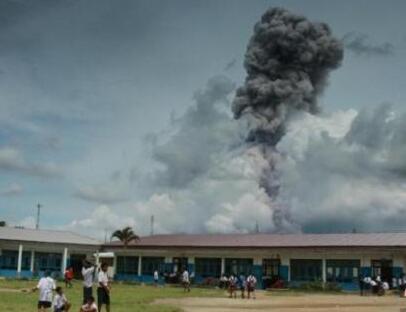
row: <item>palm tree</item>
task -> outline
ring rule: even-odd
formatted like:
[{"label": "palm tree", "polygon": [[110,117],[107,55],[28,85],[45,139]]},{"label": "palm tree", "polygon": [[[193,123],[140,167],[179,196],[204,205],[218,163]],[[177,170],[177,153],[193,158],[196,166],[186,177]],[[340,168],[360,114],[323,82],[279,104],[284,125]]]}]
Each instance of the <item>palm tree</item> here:
[{"label": "palm tree", "polygon": [[[124,246],[124,249],[127,249],[128,244],[132,241],[136,241],[139,240],[139,236],[135,234],[132,228],[128,226],[120,230],[117,230],[112,233],[111,238],[111,239],[116,238],[122,242]],[[125,255],[123,258],[123,264],[124,268],[127,268],[127,263]]]},{"label": "palm tree", "polygon": [[139,240],[139,236],[135,234],[132,228],[128,226],[124,228],[123,229],[114,231],[111,236],[112,240],[114,238],[116,238],[121,241],[124,245],[124,248],[128,248],[127,247],[131,241],[135,241]]}]

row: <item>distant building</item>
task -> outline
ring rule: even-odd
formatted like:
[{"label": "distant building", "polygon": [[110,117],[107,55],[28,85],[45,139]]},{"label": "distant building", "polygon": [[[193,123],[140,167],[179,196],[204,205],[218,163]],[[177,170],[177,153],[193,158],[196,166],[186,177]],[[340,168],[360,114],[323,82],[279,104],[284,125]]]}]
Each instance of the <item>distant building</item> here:
[{"label": "distant building", "polygon": [[237,234],[211,235],[156,235],[144,237],[132,242],[126,248],[120,241],[103,244],[96,240],[69,232],[20,229],[0,226],[0,276],[11,276],[29,277],[47,270],[61,273],[67,265],[72,265],[76,272],[80,271],[82,258],[96,258],[98,254],[101,261],[109,262],[111,272],[116,280],[129,280],[152,283],[155,270],[167,277],[174,276],[186,267],[198,284],[208,278],[218,278],[223,275],[254,273],[259,281],[258,287],[268,287],[278,280],[282,280],[285,284],[293,286],[306,282],[314,281],[336,283],[344,289],[357,289],[359,276],[379,276],[390,283],[393,277],[398,277],[404,272],[406,265],[406,233],[363,234],[359,233],[343,234]]},{"label": "distant building", "polygon": [[406,233],[367,234],[353,233],[349,234],[240,234],[210,235],[159,235],[144,237],[125,248],[121,242],[114,242],[102,246],[104,250],[114,252],[116,279],[137,280],[147,282],[152,281],[154,271],[170,274],[185,268],[194,273],[196,282],[200,282],[209,277],[219,278],[222,274],[255,274],[259,282],[259,287],[269,286],[277,280],[283,280],[285,284],[294,285],[305,282],[315,281],[336,283],[344,289],[357,289],[359,276],[379,276],[391,283],[393,277],[398,277],[404,272],[406,257]]},{"label": "distant building", "polygon": [[11,277],[30,277],[43,274],[44,271],[51,271],[55,275],[62,274],[68,265],[72,265],[77,275],[80,272],[82,260],[87,257],[90,258],[100,249],[100,241],[70,232],[64,231],[39,230],[8,227],[0,227],[0,276]]}]

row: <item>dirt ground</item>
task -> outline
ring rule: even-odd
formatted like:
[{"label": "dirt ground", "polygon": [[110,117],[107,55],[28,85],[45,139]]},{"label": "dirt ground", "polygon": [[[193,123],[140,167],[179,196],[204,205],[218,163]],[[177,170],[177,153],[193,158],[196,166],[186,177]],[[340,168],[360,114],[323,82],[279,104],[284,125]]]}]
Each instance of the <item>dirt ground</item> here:
[{"label": "dirt ground", "polygon": [[163,303],[170,304],[179,307],[186,312],[240,312],[244,311],[255,312],[271,311],[276,312],[330,312],[337,311],[348,312],[352,311],[367,312],[406,312],[406,298],[400,298],[394,295],[390,295],[383,297],[362,297],[355,295],[339,294],[335,295],[313,294],[275,294],[262,292],[257,294],[257,299],[253,300],[242,299],[216,298],[193,298],[171,299],[157,300],[156,304]]}]

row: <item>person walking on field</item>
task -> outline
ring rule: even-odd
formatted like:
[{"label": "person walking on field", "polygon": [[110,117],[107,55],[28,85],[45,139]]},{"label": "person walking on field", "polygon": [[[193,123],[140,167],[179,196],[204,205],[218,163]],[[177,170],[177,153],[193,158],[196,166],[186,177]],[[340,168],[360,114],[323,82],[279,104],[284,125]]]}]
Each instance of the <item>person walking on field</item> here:
[{"label": "person walking on field", "polygon": [[154,273],[154,286],[157,287],[159,282],[159,274],[157,270],[155,270]]},{"label": "person walking on field", "polygon": [[108,263],[102,263],[100,273],[99,271],[98,278],[98,287],[97,291],[98,299],[98,311],[101,312],[103,304],[104,305],[106,306],[106,312],[110,312],[110,292],[111,288],[107,272],[108,267]]},{"label": "person walking on field", "polygon": [[236,289],[237,291],[237,278],[232,275],[229,278],[228,291],[229,289],[229,298],[236,298],[237,296]]},{"label": "person walking on field", "polygon": [[83,279],[83,304],[85,304],[86,303],[88,298],[93,296],[94,272],[95,274],[96,266],[92,266],[90,262],[84,259],[83,264],[82,271],[81,271]]},{"label": "person walking on field", "polygon": [[52,304],[53,292],[56,288],[55,282],[54,279],[49,275],[51,275],[49,271],[46,271],[44,275],[39,281],[36,287],[35,287],[31,290],[34,291],[39,290],[39,299],[37,307],[38,307],[38,312],[43,312],[48,311],[48,309],[52,307]]},{"label": "person walking on field", "polygon": [[187,269],[185,268],[182,274],[182,284],[184,288],[184,292],[190,292],[190,282],[189,273]]},{"label": "person walking on field", "polygon": [[72,282],[74,275],[73,268],[71,267],[67,267],[64,273],[65,285],[66,288],[72,288]]},{"label": "person walking on field", "polygon": [[254,275],[250,274],[247,279],[246,283],[247,291],[247,297],[249,300],[252,292],[252,298],[255,299],[256,299],[255,293],[255,289],[257,281],[257,280]]}]

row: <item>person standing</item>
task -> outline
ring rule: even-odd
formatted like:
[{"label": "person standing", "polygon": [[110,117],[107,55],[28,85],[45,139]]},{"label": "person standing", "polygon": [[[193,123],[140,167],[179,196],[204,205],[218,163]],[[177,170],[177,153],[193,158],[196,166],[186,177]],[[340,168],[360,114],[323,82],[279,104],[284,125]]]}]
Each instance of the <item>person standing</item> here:
[{"label": "person standing", "polygon": [[159,282],[159,274],[157,270],[155,270],[154,273],[154,283],[155,287],[157,287]]},{"label": "person standing", "polygon": [[190,284],[189,273],[187,269],[185,268],[182,274],[182,284],[184,288],[184,292],[190,292]]},{"label": "person standing", "polygon": [[252,298],[254,299],[256,298],[255,294],[255,290],[257,281],[256,277],[254,275],[250,274],[247,279],[246,283],[247,289],[247,296],[249,300],[252,292]]},{"label": "person standing", "polygon": [[74,275],[73,268],[71,267],[67,267],[64,273],[65,285],[66,288],[72,288],[72,282]]},{"label": "person standing", "polygon": [[110,291],[111,289],[109,280],[107,272],[108,268],[108,264],[106,263],[102,263],[100,271],[98,275],[98,286],[97,290],[98,300],[98,311],[101,312],[101,311],[103,304],[106,306],[106,312],[110,312]]},{"label": "person standing", "polygon": [[83,304],[85,304],[86,303],[88,298],[93,296],[93,291],[94,275],[96,267],[91,265],[90,261],[84,260],[83,263],[82,271],[83,283]]},{"label": "person standing", "polygon": [[43,312],[48,311],[48,309],[52,307],[52,304],[53,292],[56,288],[55,282],[54,279],[49,275],[51,275],[49,271],[46,271],[44,275],[39,281],[36,287],[35,287],[31,290],[34,291],[39,290],[39,299],[37,307],[38,308],[38,312]]}]

